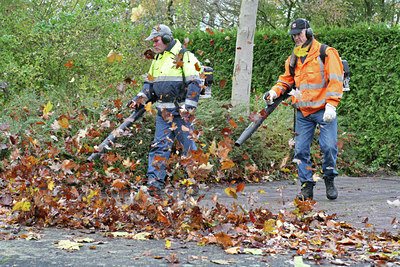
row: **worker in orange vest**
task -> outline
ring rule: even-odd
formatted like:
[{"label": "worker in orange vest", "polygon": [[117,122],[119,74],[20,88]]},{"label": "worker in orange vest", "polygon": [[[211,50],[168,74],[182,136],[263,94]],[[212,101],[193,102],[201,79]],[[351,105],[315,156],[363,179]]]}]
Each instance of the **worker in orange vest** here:
[{"label": "worker in orange vest", "polygon": [[336,169],[337,154],[338,150],[337,143],[337,127],[336,108],[343,96],[343,66],[337,50],[329,46],[325,51],[326,55],[322,61],[321,44],[314,38],[312,29],[308,21],[304,19],[298,19],[291,23],[290,34],[295,44],[292,55],[286,60],[284,74],[280,76],[278,81],[264,97],[267,103],[271,104],[275,99],[286,91],[292,89],[292,104],[296,109],[295,132],[295,152],[294,159],[298,167],[298,174],[302,187],[298,197],[302,200],[313,199],[313,188],[316,183],[313,178],[310,156],[310,149],[317,124],[320,130],[319,139],[320,148],[323,154],[323,178],[325,183],[327,198],[332,200],[337,198],[338,192],[334,184],[334,180],[338,173]]}]

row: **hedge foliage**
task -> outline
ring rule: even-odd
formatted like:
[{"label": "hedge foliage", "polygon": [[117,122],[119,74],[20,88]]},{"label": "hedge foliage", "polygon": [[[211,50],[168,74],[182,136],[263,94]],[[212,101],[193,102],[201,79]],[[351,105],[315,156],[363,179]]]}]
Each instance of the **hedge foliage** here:
[{"label": "hedge foliage", "polygon": [[[0,12],[4,15],[0,21],[0,59],[0,81],[2,85],[0,89],[0,99],[9,101],[13,95],[46,92],[56,91],[68,93],[74,92],[80,95],[98,93],[105,84],[115,84],[123,81],[128,77],[135,79],[135,74],[144,74],[147,70],[150,62],[143,60],[139,61],[138,58],[143,58],[143,47],[149,44],[143,40],[148,30],[143,26],[133,25],[128,16],[124,13],[129,4],[121,2],[117,6],[105,0],[99,0],[92,7],[86,6],[69,11],[51,13],[51,8],[58,3],[48,1],[49,9],[42,17],[40,12],[27,12],[30,10],[22,3],[9,1],[0,5]],[[107,64],[107,56],[112,51],[123,56],[123,64]],[[120,17],[114,17],[119,10]]]},{"label": "hedge foliage", "polygon": [[[388,168],[398,171],[400,163],[400,78],[400,63],[399,59],[400,53],[399,43],[400,39],[400,30],[396,28],[387,28],[383,26],[370,27],[361,25],[350,29],[340,28],[328,30],[322,29],[314,31],[317,40],[336,48],[343,59],[348,61],[351,71],[350,92],[345,92],[338,108],[339,120],[339,125],[342,130],[354,133],[359,144],[356,148],[358,160],[371,166]],[[193,33],[189,36],[190,40],[189,49],[196,53],[203,64],[213,67],[216,83],[213,90],[214,97],[229,99],[231,95],[231,81],[234,67],[236,36],[236,32],[216,32],[212,34],[206,31]],[[254,50],[252,88],[252,92],[256,94],[267,92],[284,71],[284,62],[290,54],[294,44],[286,31],[273,31],[265,30],[256,32],[254,42]],[[179,32],[177,36],[184,38],[185,33]]]}]

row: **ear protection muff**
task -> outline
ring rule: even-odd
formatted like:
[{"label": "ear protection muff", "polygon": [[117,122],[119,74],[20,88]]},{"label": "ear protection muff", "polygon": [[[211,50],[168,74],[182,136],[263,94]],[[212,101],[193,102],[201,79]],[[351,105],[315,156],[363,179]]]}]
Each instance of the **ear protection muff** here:
[{"label": "ear protection muff", "polygon": [[306,25],[309,25],[309,28],[306,29],[306,38],[309,39],[313,36],[313,31],[311,27],[310,26],[310,25],[307,20],[303,19]]},{"label": "ear protection muff", "polygon": [[172,42],[172,36],[168,35],[169,34],[165,34],[161,36],[162,41],[164,44],[168,44]]}]

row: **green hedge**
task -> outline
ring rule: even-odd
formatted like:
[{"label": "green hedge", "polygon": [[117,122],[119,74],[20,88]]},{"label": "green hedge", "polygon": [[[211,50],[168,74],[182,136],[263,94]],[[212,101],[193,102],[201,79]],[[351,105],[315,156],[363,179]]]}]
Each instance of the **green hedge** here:
[{"label": "green hedge", "polygon": [[[128,19],[122,16],[130,5],[121,3],[116,7],[104,0],[102,8],[77,8],[69,13],[65,11],[52,14],[45,18],[37,18],[33,17],[36,13],[30,12],[28,7],[22,5],[17,7],[10,3],[0,5],[0,11],[8,16],[1,18],[0,39],[0,58],[0,81],[3,85],[0,89],[0,99],[3,103],[12,99],[12,95],[46,92],[57,91],[61,94],[68,92],[78,93],[82,95],[86,93],[99,93],[104,86],[124,81],[128,77],[141,80],[140,76],[134,77],[147,71],[149,64],[149,60],[138,60],[139,58],[143,59],[144,46],[150,44],[143,40],[148,31],[145,26],[135,25]],[[107,63],[107,56],[111,50],[123,56],[122,62]],[[119,11],[121,13],[120,17],[115,18],[115,14]],[[57,5],[49,2],[48,5]]]},{"label": "green hedge", "polygon": [[[398,171],[400,163],[400,89],[400,64],[399,57],[400,30],[396,28],[388,28],[381,26],[370,27],[362,25],[349,29],[344,28],[329,30],[324,29],[314,30],[317,40],[336,48],[343,59],[348,61],[351,71],[350,92],[345,92],[338,109],[339,119],[339,126],[342,130],[354,133],[359,144],[356,148],[358,160],[371,166],[387,168]],[[235,54],[236,32],[216,32],[212,34],[205,32],[195,32],[190,35],[190,44],[187,48],[195,52],[203,64],[213,67],[216,83],[213,89],[214,96],[218,98],[229,99],[231,95],[231,88]],[[265,31],[255,32],[252,87],[252,93],[264,93],[273,85],[284,70],[284,62],[289,55],[293,47],[293,43],[286,31]],[[185,34],[177,31],[178,38],[183,38]],[[225,86],[220,86],[222,80],[227,82]]]}]

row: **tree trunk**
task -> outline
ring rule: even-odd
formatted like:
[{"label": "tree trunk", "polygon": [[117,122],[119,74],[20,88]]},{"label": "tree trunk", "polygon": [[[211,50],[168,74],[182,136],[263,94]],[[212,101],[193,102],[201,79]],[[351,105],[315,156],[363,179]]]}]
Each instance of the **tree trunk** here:
[{"label": "tree trunk", "polygon": [[254,36],[255,32],[257,11],[258,5],[258,0],[242,0],[237,33],[236,48],[235,62],[233,74],[232,93],[231,101],[234,106],[240,104],[248,106],[250,101],[250,94],[252,73],[253,57]]}]

